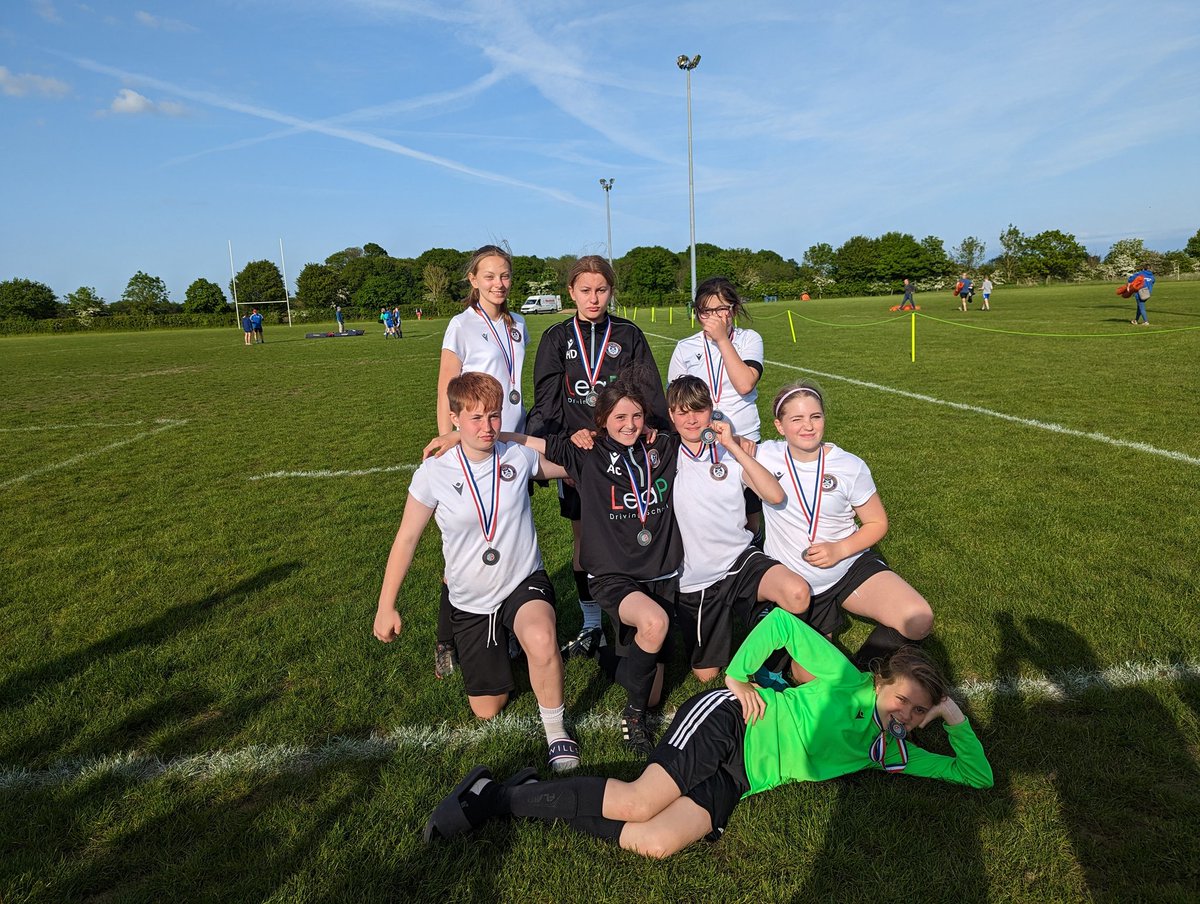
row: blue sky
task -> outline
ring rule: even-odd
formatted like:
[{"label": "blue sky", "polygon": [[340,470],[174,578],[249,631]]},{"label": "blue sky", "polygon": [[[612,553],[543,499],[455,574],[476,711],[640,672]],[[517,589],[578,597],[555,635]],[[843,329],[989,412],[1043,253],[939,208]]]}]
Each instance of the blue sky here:
[{"label": "blue sky", "polygon": [[6,0],[0,19],[0,141],[6,178],[0,230],[0,278],[31,277],[64,294],[86,284],[115,301],[137,269],[163,277],[176,301],[197,276],[229,283],[228,240],[237,263],[278,256],[282,237],[290,285],[304,264],[351,245],[377,242],[397,257],[506,239],[517,254],[604,253],[605,205],[599,177],[616,179],[611,195],[614,253],[648,243],[687,248],[688,221],[685,77],[674,62],[680,53],[703,55],[692,77],[698,242],[769,249],[798,260],[812,243],[894,230],[942,237],[948,248],[974,234],[997,254],[999,232],[1012,222],[1026,234],[1060,227],[1100,254],[1118,238],[1139,237],[1162,251],[1181,247],[1200,225],[1200,6],[1194,2],[788,2],[590,3],[571,0],[452,2],[389,0],[218,0],[196,3]]}]

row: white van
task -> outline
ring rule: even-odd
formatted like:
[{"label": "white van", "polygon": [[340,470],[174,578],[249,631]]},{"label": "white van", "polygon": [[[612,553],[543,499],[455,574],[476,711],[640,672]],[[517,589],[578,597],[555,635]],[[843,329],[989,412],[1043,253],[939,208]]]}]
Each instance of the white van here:
[{"label": "white van", "polygon": [[520,308],[520,314],[556,313],[562,310],[561,295],[535,295],[527,298]]}]

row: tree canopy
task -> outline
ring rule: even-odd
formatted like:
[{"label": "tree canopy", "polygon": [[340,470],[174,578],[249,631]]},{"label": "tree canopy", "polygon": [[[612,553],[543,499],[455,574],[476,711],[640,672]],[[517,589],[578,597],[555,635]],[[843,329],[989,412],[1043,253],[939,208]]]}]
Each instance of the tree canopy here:
[{"label": "tree canopy", "polygon": [[182,310],[186,313],[221,313],[227,311],[229,306],[225,295],[220,286],[212,281],[202,278],[198,278],[187,289]]},{"label": "tree canopy", "polygon": [[152,276],[139,270],[128,282],[119,302],[112,306],[115,312],[146,315],[170,313],[173,309],[165,282],[159,277]]},{"label": "tree canopy", "polygon": [[31,280],[18,278],[0,282],[0,319],[45,319],[54,317],[58,314],[57,297],[51,288],[42,283]]},{"label": "tree canopy", "polygon": [[235,283],[230,284],[231,293],[239,304],[256,306],[270,302],[284,301],[286,296],[283,279],[278,267],[269,260],[250,261],[237,275]]}]

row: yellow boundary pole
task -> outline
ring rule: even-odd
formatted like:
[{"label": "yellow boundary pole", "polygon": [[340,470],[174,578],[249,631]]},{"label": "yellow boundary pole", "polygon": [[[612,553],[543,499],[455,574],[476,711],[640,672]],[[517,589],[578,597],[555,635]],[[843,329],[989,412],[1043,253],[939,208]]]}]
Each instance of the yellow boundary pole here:
[{"label": "yellow boundary pole", "polygon": [[789,309],[788,314],[789,324],[791,331],[791,335],[795,345],[797,341],[792,313]]},{"label": "yellow boundary pole", "polygon": [[916,323],[915,312],[910,315],[911,317],[911,361],[915,364],[916,356]]}]

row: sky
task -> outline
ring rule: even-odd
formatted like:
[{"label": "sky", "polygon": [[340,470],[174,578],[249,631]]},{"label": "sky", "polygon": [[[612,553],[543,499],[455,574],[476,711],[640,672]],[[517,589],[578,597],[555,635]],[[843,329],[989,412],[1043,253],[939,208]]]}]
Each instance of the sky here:
[{"label": "sky", "polygon": [[685,250],[689,242],[687,76],[675,63],[681,54],[702,56],[691,76],[696,240],[726,247],[767,248],[799,261],[810,245],[893,231],[942,237],[948,250],[970,234],[999,254],[999,233],[1011,223],[1027,234],[1062,228],[1100,255],[1118,238],[1140,238],[1159,251],[1182,248],[1200,224],[1200,3],[1188,2],[817,2],[795,0],[605,3],[548,0],[441,2],[418,0],[210,0],[195,2],[5,0],[0,15],[0,159],[5,175],[0,220],[0,277],[43,281],[62,296],[86,285],[115,302],[136,270],[163,278],[176,302],[199,276],[228,287],[230,244],[237,270],[253,259],[283,260],[291,289],[303,265],[372,241],[397,257],[412,257],[431,247],[469,248],[504,239],[515,253],[549,256],[606,252],[606,198],[598,180],[609,177],[614,257],[639,244]]}]

